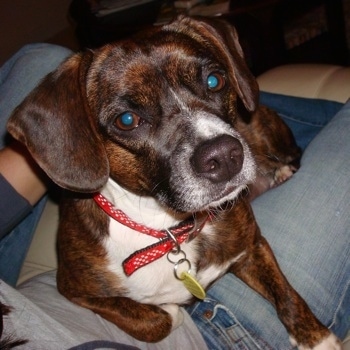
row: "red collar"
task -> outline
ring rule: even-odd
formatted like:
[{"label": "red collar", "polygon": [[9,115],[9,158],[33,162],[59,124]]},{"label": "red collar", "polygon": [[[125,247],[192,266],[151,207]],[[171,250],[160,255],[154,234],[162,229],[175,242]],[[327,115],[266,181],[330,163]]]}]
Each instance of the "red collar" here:
[{"label": "red collar", "polygon": [[178,225],[165,230],[156,230],[135,222],[128,217],[125,213],[118,209],[101,194],[97,193],[93,197],[95,201],[110,217],[122,224],[134,230],[160,239],[160,241],[135,252],[123,261],[123,268],[126,275],[129,276],[138,269],[160,258],[180,244],[185,241],[188,242],[195,238],[202,229],[207,221],[209,215],[204,218],[199,225],[196,225],[196,221],[194,217],[190,219],[183,221]]}]

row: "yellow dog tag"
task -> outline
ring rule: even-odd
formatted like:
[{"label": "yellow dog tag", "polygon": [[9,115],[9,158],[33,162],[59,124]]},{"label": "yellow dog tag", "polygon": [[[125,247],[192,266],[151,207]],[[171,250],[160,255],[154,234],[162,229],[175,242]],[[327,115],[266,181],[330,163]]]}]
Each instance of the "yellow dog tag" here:
[{"label": "yellow dog tag", "polygon": [[206,295],[205,291],[201,285],[199,283],[191,274],[187,272],[183,272],[180,277],[181,280],[188,291],[197,298],[202,300],[204,299]]}]

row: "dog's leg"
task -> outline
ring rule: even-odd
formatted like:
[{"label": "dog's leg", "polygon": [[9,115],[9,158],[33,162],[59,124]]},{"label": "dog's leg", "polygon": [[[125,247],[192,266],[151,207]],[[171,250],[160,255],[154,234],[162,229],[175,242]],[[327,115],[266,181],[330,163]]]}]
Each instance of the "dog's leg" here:
[{"label": "dog's leg", "polygon": [[146,342],[157,342],[168,336],[172,329],[172,318],[169,313],[157,306],[148,304],[142,304],[129,298],[123,297],[79,297],[77,298],[72,298],[72,301],[83,307],[87,308],[102,316],[102,317],[115,324],[121,329],[138,340]]},{"label": "dog's leg", "polygon": [[290,336],[291,343],[299,349],[302,350],[310,349],[315,350],[340,350],[342,347],[338,340],[326,327],[321,324],[313,314],[305,302],[288,282],[281,271],[269,245],[265,239],[259,234],[257,239],[249,254],[243,259],[231,267],[231,272],[233,273],[253,289],[259,293],[268,300],[275,306],[279,318],[286,328]]}]

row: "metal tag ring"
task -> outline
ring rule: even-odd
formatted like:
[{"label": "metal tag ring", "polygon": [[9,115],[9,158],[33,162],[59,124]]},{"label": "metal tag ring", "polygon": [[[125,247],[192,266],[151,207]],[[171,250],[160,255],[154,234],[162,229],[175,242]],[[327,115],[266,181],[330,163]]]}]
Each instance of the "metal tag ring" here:
[{"label": "metal tag ring", "polygon": [[174,250],[173,248],[171,251],[174,255],[175,253],[175,255],[180,253],[181,249],[180,245],[176,238],[170,230],[166,229],[165,231],[166,231],[168,235],[172,240],[175,244]]},{"label": "metal tag ring", "polygon": [[[186,253],[182,250],[181,250],[178,252],[172,250],[167,253],[167,259],[170,263],[175,264],[176,264],[181,260],[187,259],[186,258]],[[178,259],[178,257],[175,259],[177,260],[173,260],[168,256],[171,254],[175,255],[174,256],[178,256],[178,254],[182,253],[183,257],[184,258]]]},{"label": "metal tag ring", "polygon": [[178,266],[183,263],[186,262],[187,262],[188,266],[187,274],[188,272],[190,275],[191,269],[191,264],[189,260],[185,258],[184,258],[182,259],[181,259],[177,262],[174,264],[174,274],[176,278],[176,279],[181,280],[185,279],[184,278],[180,278],[177,273]]}]

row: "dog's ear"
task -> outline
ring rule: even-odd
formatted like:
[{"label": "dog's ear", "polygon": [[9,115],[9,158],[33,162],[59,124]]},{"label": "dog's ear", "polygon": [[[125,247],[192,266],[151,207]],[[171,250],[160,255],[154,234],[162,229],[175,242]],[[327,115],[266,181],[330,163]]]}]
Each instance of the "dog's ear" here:
[{"label": "dog's ear", "polygon": [[60,65],[58,69],[48,75],[44,79],[15,110],[8,122],[8,130],[13,137],[25,144],[35,160],[51,179],[60,186],[73,191],[86,192],[92,192],[101,188],[107,181],[109,173],[109,167],[105,149],[96,131],[96,122],[92,118],[86,98],[86,75],[93,56],[92,51],[74,55]]},{"label": "dog's ear", "polygon": [[223,57],[229,64],[229,75],[234,85],[238,95],[243,102],[247,110],[251,112],[257,110],[259,99],[259,88],[255,78],[250,71],[245,61],[243,51],[239,43],[238,35],[234,27],[224,21],[215,19],[201,18],[200,21],[192,18],[180,16],[173,24],[180,26],[181,30],[212,51],[214,49],[217,56]]}]

